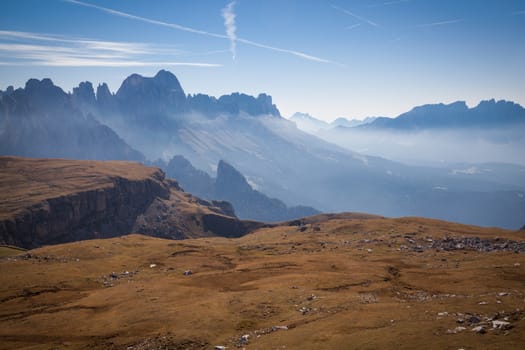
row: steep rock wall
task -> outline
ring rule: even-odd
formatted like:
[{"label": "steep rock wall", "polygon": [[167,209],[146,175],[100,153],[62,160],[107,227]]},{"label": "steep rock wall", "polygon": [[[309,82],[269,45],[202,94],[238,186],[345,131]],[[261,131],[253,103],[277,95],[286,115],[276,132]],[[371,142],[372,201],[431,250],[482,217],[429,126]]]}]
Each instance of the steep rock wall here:
[{"label": "steep rock wall", "polygon": [[157,197],[164,198],[169,198],[169,189],[162,181],[164,175],[160,170],[152,177],[140,180],[134,180],[118,177],[112,178],[112,184],[101,188],[50,198],[17,213],[11,218],[0,221],[0,237],[1,243],[28,248],[32,248],[48,244],[54,244],[86,239],[113,237],[130,232],[136,219]]}]

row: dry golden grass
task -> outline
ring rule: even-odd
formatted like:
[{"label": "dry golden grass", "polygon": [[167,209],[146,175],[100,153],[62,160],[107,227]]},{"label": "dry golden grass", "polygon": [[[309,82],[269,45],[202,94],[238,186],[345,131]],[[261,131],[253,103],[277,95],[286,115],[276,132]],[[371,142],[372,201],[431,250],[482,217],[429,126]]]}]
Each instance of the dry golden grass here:
[{"label": "dry golden grass", "polygon": [[10,218],[19,211],[23,210],[50,198],[55,198],[89,190],[106,188],[114,185],[112,180],[116,177],[124,177],[131,180],[139,180],[153,177],[158,169],[144,166],[138,163],[121,161],[98,161],[54,159],[39,159],[16,157],[8,157],[2,156],[0,160],[0,214],[0,220]]},{"label": "dry golden grass", "polygon": [[[180,241],[165,240],[136,235],[104,240],[93,240],[40,248],[15,257],[3,258],[0,263],[0,349],[212,349],[216,344],[235,349],[242,335],[250,335],[248,343],[241,346],[250,349],[519,349],[525,348],[525,254],[510,252],[479,252],[471,250],[444,251],[426,248],[422,253],[404,248],[410,241],[427,246],[443,237],[476,237],[491,239],[525,241],[523,232],[487,229],[416,218],[391,219],[341,215],[334,217],[309,218],[304,226],[283,226],[261,229],[240,239],[208,238]],[[466,319],[474,314],[483,322],[494,316],[503,321],[506,317],[512,329],[494,329],[488,322],[486,335],[471,331],[475,324],[457,323],[457,319]],[[467,328],[455,334],[446,333],[459,326]],[[285,326],[289,329],[272,330],[272,326]],[[184,270],[193,270],[193,275],[183,276]]]}]

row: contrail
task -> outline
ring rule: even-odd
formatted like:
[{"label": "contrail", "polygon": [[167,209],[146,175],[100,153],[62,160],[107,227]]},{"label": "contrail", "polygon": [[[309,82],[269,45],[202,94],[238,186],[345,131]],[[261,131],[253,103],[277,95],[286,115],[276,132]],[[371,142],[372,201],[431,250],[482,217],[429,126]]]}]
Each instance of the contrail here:
[{"label": "contrail", "polygon": [[63,1],[86,7],[90,7],[113,15],[125,18],[132,19],[152,24],[171,28],[192,33],[196,34],[205,35],[218,38],[227,39],[229,38],[225,35],[209,32],[200,30],[176,24],[147,18],[115,10],[101,6],[96,5],[76,0],[63,0]]},{"label": "contrail", "polygon": [[360,16],[345,9],[337,6],[335,5],[330,6],[334,9],[344,13],[357,19],[361,21],[369,24],[376,27],[380,27],[380,25],[372,21]]},{"label": "contrail", "polygon": [[[184,26],[178,24],[161,21],[131,14],[92,4],[77,0],[63,0],[63,1],[82,6],[96,9],[112,15],[139,21],[155,25],[167,27],[174,29],[201,35],[223,39],[230,40],[230,37],[226,35],[200,30]],[[316,62],[334,64],[345,67],[344,65],[330,60],[311,55],[298,51],[280,48],[255,42],[247,39],[236,38],[236,42],[278,52],[285,53],[308,60]]]},{"label": "contrail", "polygon": [[425,24],[418,25],[413,27],[414,28],[422,28],[438,26],[457,23],[464,21],[461,19],[453,19],[455,20],[450,20],[438,22],[429,23]]}]

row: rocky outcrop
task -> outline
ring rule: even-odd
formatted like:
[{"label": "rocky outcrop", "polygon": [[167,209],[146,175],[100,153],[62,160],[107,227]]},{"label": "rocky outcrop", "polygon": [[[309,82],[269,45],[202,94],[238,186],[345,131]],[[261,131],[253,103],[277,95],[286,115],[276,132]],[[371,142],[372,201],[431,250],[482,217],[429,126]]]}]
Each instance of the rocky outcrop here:
[{"label": "rocky outcrop", "polygon": [[[41,181],[46,181],[46,177],[51,175],[39,174],[44,168],[37,166],[31,177],[26,177],[28,190],[6,192],[9,197],[2,204],[2,219],[0,223],[0,237],[1,243],[27,248],[32,248],[38,246],[86,239],[116,236],[130,232],[137,216],[146,210],[155,198],[169,198],[169,189],[163,181],[164,175],[160,170],[154,170],[142,178],[127,178],[125,173],[121,176],[109,176],[105,174],[94,174],[87,171],[84,177],[99,176],[87,190],[66,191],[58,185],[52,184],[41,199],[32,200],[34,192]],[[24,167],[31,166],[32,161],[27,159],[2,157],[2,175],[8,180],[12,172],[23,171]],[[71,161],[50,161],[50,166],[57,169],[72,168],[83,162]],[[18,208],[12,205],[18,198],[24,198]],[[73,172],[72,177],[79,176],[78,180],[80,184],[85,178]],[[3,186],[9,186],[8,181],[2,181]],[[56,176],[60,177],[58,170]],[[101,181],[98,185],[95,181]],[[24,206],[24,202],[30,205]]]},{"label": "rocky outcrop", "polygon": [[32,159],[12,157],[0,157],[0,189],[4,196],[0,204],[0,243],[27,248],[87,239],[112,237],[135,232],[161,237],[176,239],[217,235],[238,236],[245,234],[254,225],[242,223],[233,215],[233,210],[228,203],[202,200],[182,191],[175,180],[165,180],[163,171],[157,168],[148,168],[137,163]]},{"label": "rocky outcrop", "polygon": [[83,104],[94,105],[96,102],[96,98],[93,87],[91,82],[87,81],[85,82],[81,82],[78,87],[73,88],[73,92],[72,96],[74,104]]}]

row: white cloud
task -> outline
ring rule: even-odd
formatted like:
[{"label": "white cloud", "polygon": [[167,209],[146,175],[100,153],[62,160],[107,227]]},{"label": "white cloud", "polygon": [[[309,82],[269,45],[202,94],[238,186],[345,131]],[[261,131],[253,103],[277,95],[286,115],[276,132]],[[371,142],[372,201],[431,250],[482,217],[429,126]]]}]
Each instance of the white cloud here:
[{"label": "white cloud", "polygon": [[235,1],[231,1],[222,11],[222,15],[224,19],[224,23],[226,30],[226,34],[230,41],[230,48],[232,55],[233,60],[235,60],[236,54],[236,28],[235,19],[236,15],[233,10],[235,5]]},{"label": "white cloud", "polygon": [[[12,31],[0,31],[0,55],[1,65],[20,66],[53,66],[76,67],[122,67],[145,66],[181,66],[204,67],[220,67],[220,64],[201,62],[189,62],[172,59],[182,55],[183,52],[173,47],[159,46],[143,43],[104,41],[55,35]],[[161,62],[158,57],[162,58]]]}]

